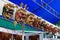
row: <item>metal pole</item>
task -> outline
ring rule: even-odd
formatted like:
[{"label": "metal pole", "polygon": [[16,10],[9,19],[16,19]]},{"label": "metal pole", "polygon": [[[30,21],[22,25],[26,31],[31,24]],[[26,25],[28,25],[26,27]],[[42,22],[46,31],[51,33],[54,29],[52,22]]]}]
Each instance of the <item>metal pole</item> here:
[{"label": "metal pole", "polygon": [[24,27],[22,25],[22,40],[24,40]]},{"label": "metal pole", "polygon": [[43,40],[43,33],[40,33],[39,36],[39,40]]},{"label": "metal pole", "polygon": [[23,19],[22,28],[22,40],[24,40],[24,21]]},{"label": "metal pole", "polygon": [[57,40],[55,37],[55,36],[54,34],[52,40]]},{"label": "metal pole", "polygon": [[26,35],[26,40],[29,40],[29,35]]},{"label": "metal pole", "polygon": [[11,39],[12,40],[14,40],[13,33]]}]

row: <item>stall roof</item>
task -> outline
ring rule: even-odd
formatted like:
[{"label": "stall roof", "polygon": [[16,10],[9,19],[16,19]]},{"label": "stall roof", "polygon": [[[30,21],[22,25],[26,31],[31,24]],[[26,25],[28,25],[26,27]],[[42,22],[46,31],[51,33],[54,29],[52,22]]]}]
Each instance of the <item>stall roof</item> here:
[{"label": "stall roof", "polygon": [[[55,16],[51,14],[45,10],[35,3],[33,1],[37,1],[35,2],[40,3],[40,0],[36,0],[38,1],[34,0],[17,0],[19,1],[15,0],[8,0],[18,5],[20,5],[21,2],[25,4],[27,4],[28,8],[28,11],[32,12],[36,15],[43,18],[44,19],[50,22],[51,23],[55,24],[56,22],[60,21],[60,18],[59,20],[56,16],[58,15],[55,15]],[[52,7],[52,8],[59,12],[60,10],[59,11],[60,5],[59,7],[60,1],[60,0],[52,0],[52,2],[48,4]],[[43,0],[47,3],[51,1],[50,0],[46,1],[47,0]],[[56,5],[55,6],[55,4],[56,4]],[[58,4],[58,5],[57,6],[57,4]]]}]

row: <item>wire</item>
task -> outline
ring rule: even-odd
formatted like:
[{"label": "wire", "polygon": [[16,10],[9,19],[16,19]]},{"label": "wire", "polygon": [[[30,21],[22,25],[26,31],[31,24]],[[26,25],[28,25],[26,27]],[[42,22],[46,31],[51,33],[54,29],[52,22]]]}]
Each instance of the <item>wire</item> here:
[{"label": "wire", "polygon": [[[51,4],[49,3],[53,2],[53,0],[49,0],[51,1],[47,2],[47,4]],[[45,0],[40,0],[43,1]]]},{"label": "wire", "polygon": [[40,7],[38,7],[38,8],[32,11],[33,12],[34,12],[40,9]]},{"label": "wire", "polygon": [[[35,12],[37,9],[38,11],[40,7],[38,7],[38,8],[31,12]],[[49,5],[53,0],[50,0],[52,1],[48,2]],[[40,1],[42,2],[43,0]],[[37,0],[35,0],[35,1],[36,1]]]},{"label": "wire", "polygon": [[36,1],[32,0],[32,1],[44,9],[48,12],[53,15],[57,18],[60,19],[60,16],[57,15],[60,15],[59,13],[47,4],[48,3],[42,2],[45,3],[46,5],[47,8],[47,6],[55,12],[58,14],[53,14],[52,12],[43,6],[42,6],[38,3]]}]

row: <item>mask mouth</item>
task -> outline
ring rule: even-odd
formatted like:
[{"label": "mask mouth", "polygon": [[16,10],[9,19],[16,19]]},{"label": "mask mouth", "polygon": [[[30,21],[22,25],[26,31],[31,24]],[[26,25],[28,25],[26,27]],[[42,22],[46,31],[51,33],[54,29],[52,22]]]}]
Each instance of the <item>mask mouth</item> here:
[{"label": "mask mouth", "polygon": [[7,19],[11,19],[11,16],[6,16]]},{"label": "mask mouth", "polygon": [[33,19],[31,16],[30,19]]},{"label": "mask mouth", "polygon": [[9,19],[11,18],[7,17],[5,18]]}]

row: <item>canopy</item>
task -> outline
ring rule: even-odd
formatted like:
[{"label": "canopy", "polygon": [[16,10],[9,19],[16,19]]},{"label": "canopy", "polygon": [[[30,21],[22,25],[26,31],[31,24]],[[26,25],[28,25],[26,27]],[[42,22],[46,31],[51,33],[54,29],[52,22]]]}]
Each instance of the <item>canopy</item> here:
[{"label": "canopy", "polygon": [[[60,15],[60,13],[58,13],[54,15],[54,13],[50,13],[44,9],[45,9],[41,8],[40,4],[41,4],[41,1],[40,0],[8,0],[18,5],[20,5],[21,1],[22,3],[27,4],[28,7],[28,11],[33,12],[35,15],[42,17],[44,19],[54,24],[60,20],[59,15]],[[60,11],[59,7],[60,8],[59,4],[60,4],[60,0],[48,0],[48,1],[47,0],[43,0],[44,2],[49,3],[48,5],[51,7],[52,7],[52,10],[55,10],[55,12],[59,12]],[[59,2],[59,3],[56,3],[56,2]],[[36,1],[36,3],[34,1]],[[50,2],[52,2],[50,3]],[[55,4],[57,4],[55,5]],[[56,5],[57,5],[57,6]],[[48,8],[49,9],[49,8]],[[57,16],[57,17],[56,17]]]}]

